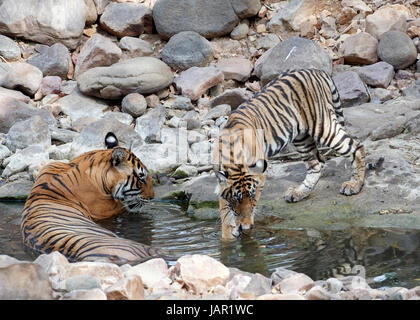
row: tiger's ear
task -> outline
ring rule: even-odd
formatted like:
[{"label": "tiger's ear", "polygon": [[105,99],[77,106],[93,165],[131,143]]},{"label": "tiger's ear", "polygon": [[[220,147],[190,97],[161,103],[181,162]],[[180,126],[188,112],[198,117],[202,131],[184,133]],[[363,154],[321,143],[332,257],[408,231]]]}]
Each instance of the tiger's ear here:
[{"label": "tiger's ear", "polygon": [[111,132],[108,132],[105,137],[105,144],[107,148],[107,149],[111,149],[119,145],[119,142],[115,134]]},{"label": "tiger's ear", "polygon": [[125,159],[127,155],[126,150],[123,148],[115,148],[112,153],[111,158],[111,162],[112,166],[116,166],[115,167],[121,164]]},{"label": "tiger's ear", "polygon": [[268,164],[266,160],[264,159],[259,159],[254,165],[250,165],[249,168],[253,173],[257,174],[261,174],[265,172],[268,166]]}]

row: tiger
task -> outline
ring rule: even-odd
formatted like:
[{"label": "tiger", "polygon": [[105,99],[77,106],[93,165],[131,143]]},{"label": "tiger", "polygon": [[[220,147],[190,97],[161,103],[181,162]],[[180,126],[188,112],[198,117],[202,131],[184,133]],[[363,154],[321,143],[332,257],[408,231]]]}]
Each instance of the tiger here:
[{"label": "tiger", "polygon": [[275,78],[252,97],[230,113],[213,146],[212,157],[212,168],[217,178],[216,194],[218,195],[220,216],[222,227],[222,239],[234,239],[242,233],[254,227],[254,211],[261,194],[266,177],[268,164],[267,159],[279,153],[285,146],[292,144],[305,161],[307,173],[303,182],[296,188],[289,187],[284,197],[286,201],[292,203],[307,198],[315,187],[322,173],[325,162],[317,147],[322,146],[331,148],[340,155],[352,157],[352,175],[350,181],[344,182],[340,189],[340,193],[349,196],[359,193],[364,185],[365,173],[365,151],[363,145],[345,131],[343,113],[338,90],[331,77],[327,72],[316,69],[298,69],[284,72]]},{"label": "tiger", "polygon": [[103,261],[121,264],[147,260],[153,257],[163,256],[162,252],[146,245],[122,238],[110,231],[96,224],[95,221],[116,216],[126,211],[130,213],[139,213],[142,206],[154,198],[154,192],[151,175],[143,163],[130,151],[119,146],[118,140],[114,133],[108,132],[105,138],[106,149],[90,151],[79,156],[67,163],[61,162],[53,162],[41,168],[26,201],[22,212],[20,230],[24,245],[37,253],[49,253],[53,251],[57,251],[64,255],[70,262],[87,261]]}]

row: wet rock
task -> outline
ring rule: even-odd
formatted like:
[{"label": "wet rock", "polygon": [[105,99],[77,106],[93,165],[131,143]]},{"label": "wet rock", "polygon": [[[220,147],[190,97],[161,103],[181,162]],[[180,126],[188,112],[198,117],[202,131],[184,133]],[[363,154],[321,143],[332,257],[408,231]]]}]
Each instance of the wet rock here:
[{"label": "wet rock", "polygon": [[43,76],[41,70],[34,66],[28,63],[24,62],[11,62],[9,63],[0,63],[0,85],[6,88],[11,89],[18,89],[25,94],[32,96],[36,93],[41,84]]},{"label": "wet rock", "polygon": [[96,33],[85,43],[80,52],[78,56],[75,68],[75,76],[76,78],[81,74],[87,70],[95,67],[104,66],[109,66],[119,61],[122,54],[121,49],[113,42],[108,38]]},{"label": "wet rock", "polygon": [[232,39],[236,40],[240,40],[246,38],[248,34],[249,30],[249,25],[246,23],[240,23],[231,31],[230,36]]},{"label": "wet rock", "polygon": [[161,52],[163,61],[173,68],[179,70],[185,70],[195,66],[200,67],[206,66],[213,58],[213,51],[212,46],[209,41],[196,32],[192,31],[184,31],[172,36]]},{"label": "wet rock", "polygon": [[119,3],[111,2],[105,9],[100,19],[100,24],[101,28],[109,33],[121,38],[125,36],[138,36],[144,32],[151,33],[153,24],[152,14],[151,10],[142,4],[132,3]]},{"label": "wet rock", "polygon": [[342,105],[343,108],[361,104],[369,101],[369,95],[367,89],[365,85],[362,81],[357,73],[353,71],[345,71],[347,72],[340,73],[333,77],[333,80],[335,83],[339,92]]},{"label": "wet rock", "polygon": [[79,43],[85,26],[86,16],[86,6],[83,0],[77,0],[69,2],[66,0],[46,0],[44,1],[30,0],[22,2],[18,2],[11,0],[4,0],[0,5],[0,33],[6,35],[14,37],[20,37],[49,45],[60,42],[71,49],[75,49]]},{"label": "wet rock", "polygon": [[384,34],[389,31],[394,30],[400,31],[405,33],[408,26],[407,22],[408,14],[404,7],[400,5],[394,6],[385,6],[380,8],[373,13],[366,17],[366,32],[377,38],[378,40],[381,39]]},{"label": "wet rock", "polygon": [[81,289],[79,290],[74,290],[70,292],[65,294],[61,299],[62,300],[107,300],[107,296],[106,295],[101,289],[95,288],[94,289],[86,290]]},{"label": "wet rock", "polygon": [[205,292],[210,288],[219,285],[225,286],[229,277],[229,269],[218,261],[208,256],[195,254],[196,255],[187,255],[178,259],[170,277],[175,281],[183,283],[186,288],[198,294]]},{"label": "wet rock", "polygon": [[135,130],[143,140],[147,143],[160,142],[161,140],[161,136],[160,132],[163,125],[166,119],[166,109],[162,106],[158,106],[158,107],[151,109],[144,115],[136,119],[136,123]]},{"label": "wet rock", "polygon": [[1,186],[0,189],[0,200],[7,201],[18,201],[25,200],[29,194],[32,188],[33,184],[33,182],[26,179],[23,179],[19,180],[13,181]]},{"label": "wet rock", "polygon": [[74,122],[86,116],[92,117],[96,119],[100,119],[103,115],[105,110],[109,107],[105,102],[95,98],[84,95],[77,89],[70,94],[58,100],[57,104],[62,112],[66,115],[70,117],[72,122]]},{"label": "wet rock", "polygon": [[48,148],[51,144],[51,136],[49,130],[48,124],[39,116],[35,116],[25,120],[21,121],[14,124],[10,129],[6,137],[5,142],[6,146],[12,151],[14,152],[18,149],[23,149],[29,146],[39,146],[44,149]]},{"label": "wet rock", "polygon": [[32,263],[17,263],[4,268],[0,268],[0,300],[27,300],[31,299],[38,300],[47,300],[52,299],[52,288],[48,276],[43,269],[39,265]]},{"label": "wet rock", "polygon": [[312,288],[314,284],[313,280],[304,274],[300,273],[298,273],[289,276],[279,282],[274,288],[278,288],[281,293],[286,294],[300,293],[304,293],[308,291]]},{"label": "wet rock", "polygon": [[191,166],[184,164],[177,168],[172,176],[173,178],[177,179],[181,179],[189,177],[196,176],[198,173],[197,169],[195,166]]},{"label": "wet rock", "polygon": [[390,31],[383,34],[379,42],[377,52],[380,59],[392,65],[396,69],[401,69],[405,68],[409,66],[415,62],[417,58],[417,50],[412,40],[408,37],[406,33],[399,31]]},{"label": "wet rock", "polygon": [[47,152],[42,147],[38,146],[30,146],[17,152],[11,156],[3,160],[3,166],[6,166],[2,174],[2,178],[7,178],[16,173],[21,172],[27,169],[31,172],[48,161],[49,157]]},{"label": "wet rock", "polygon": [[101,285],[99,280],[93,276],[81,274],[73,277],[67,278],[65,281],[65,287],[68,292],[75,290],[88,290],[92,289],[97,288],[101,289]]},{"label": "wet rock", "polygon": [[1,56],[7,60],[18,60],[21,56],[21,51],[17,43],[8,37],[4,36],[5,35],[0,35],[0,56]]},{"label": "wet rock", "polygon": [[157,92],[167,87],[173,80],[173,76],[169,67],[163,62],[158,59],[151,57],[140,57],[122,61],[114,64],[108,67],[98,67],[90,69],[78,77],[78,85],[81,92],[85,94],[108,99],[116,99],[133,92],[137,92],[142,94],[147,93],[152,93]]},{"label": "wet rock", "polygon": [[241,88],[236,88],[234,89],[229,89],[225,91],[220,95],[211,100],[210,105],[211,108],[223,104],[227,104],[231,106],[232,110],[236,109],[239,105],[251,98],[253,94],[246,90]]},{"label": "wet rock", "polygon": [[182,95],[189,97],[192,100],[198,100],[207,90],[216,85],[222,82],[224,78],[222,72],[213,66],[200,68],[201,67],[193,67],[186,70],[181,73],[174,81],[177,88],[181,91]]},{"label": "wet rock", "polygon": [[368,33],[364,32],[361,32],[354,35],[348,37],[343,41],[342,47],[344,58],[346,63],[353,64],[371,64],[377,62],[378,58],[377,54],[378,40],[372,36]]},{"label": "wet rock", "polygon": [[69,72],[69,63],[70,55],[69,51],[67,47],[60,43],[56,43],[51,46],[43,45],[37,45],[36,49],[39,53],[38,55],[34,55],[29,58],[27,62],[38,68],[42,71],[44,77],[47,76],[58,76],[62,78],[62,79],[66,79]]},{"label": "wet rock", "polygon": [[131,37],[127,36],[120,39],[119,45],[126,57],[131,58],[139,57],[144,56],[148,56],[152,55],[154,51],[153,50],[151,46],[147,41],[135,37]]},{"label": "wet rock", "polygon": [[252,71],[252,67],[251,63],[248,59],[240,57],[233,57],[231,58],[219,59],[215,66],[223,72],[224,78],[226,81],[231,79],[236,80],[241,82],[245,82],[250,76]]},{"label": "wet rock", "polygon": [[155,3],[153,10],[153,17],[157,31],[163,39],[168,39],[175,34],[184,31],[194,31],[206,38],[212,38],[229,34],[237,24],[239,20],[230,2],[223,0],[215,0],[211,2],[204,0],[188,0],[181,2],[174,0],[161,0]]},{"label": "wet rock", "polygon": [[280,74],[288,70],[306,68],[315,68],[323,70],[331,74],[332,70],[331,57],[315,43],[308,39],[299,37],[291,37],[267,51],[255,62],[254,69],[254,74],[262,80],[264,85]]},{"label": "wet rock", "polygon": [[230,0],[231,3],[234,10],[236,14],[239,18],[244,18],[251,17],[257,15],[257,14],[261,8],[261,2],[258,0]]},{"label": "wet rock", "polygon": [[363,82],[370,86],[384,88],[388,87],[395,74],[393,66],[386,62],[381,61],[371,65],[358,68],[356,71]]},{"label": "wet rock", "polygon": [[130,93],[123,98],[121,103],[122,111],[127,113],[131,115],[132,117],[136,118],[144,114],[146,110],[147,106],[147,104],[146,100],[143,95],[142,95],[138,93]]},{"label": "wet rock", "polygon": [[129,276],[125,277],[106,289],[105,291],[108,300],[144,300],[144,290],[142,282],[142,278],[139,276]]}]

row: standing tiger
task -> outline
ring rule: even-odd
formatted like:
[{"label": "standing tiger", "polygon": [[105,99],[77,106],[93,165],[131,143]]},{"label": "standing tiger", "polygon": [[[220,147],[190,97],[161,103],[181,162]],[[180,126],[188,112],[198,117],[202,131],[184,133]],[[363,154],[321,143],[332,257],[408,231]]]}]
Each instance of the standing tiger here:
[{"label": "standing tiger", "polygon": [[120,263],[139,261],[152,256],[159,255],[158,251],[139,243],[119,237],[110,231],[97,225],[94,221],[118,215],[125,211],[137,213],[142,205],[154,197],[154,190],[152,184],[152,178],[144,164],[130,151],[118,146],[118,141],[114,133],[107,133],[105,141],[108,150],[98,150],[85,153],[68,163],[55,162],[42,168],[28,197],[22,213],[21,230],[24,244],[39,253],[48,253],[52,251],[58,251],[67,257],[69,261],[88,261],[101,260]]},{"label": "standing tiger", "polygon": [[365,148],[345,131],[343,115],[338,91],[331,77],[324,71],[313,69],[287,71],[274,79],[252,98],[232,111],[216,142],[212,156],[213,169],[218,180],[216,191],[218,195],[222,225],[222,239],[229,239],[239,236],[241,231],[253,227],[255,206],[260,196],[266,177],[267,159],[280,151],[291,142],[300,154],[305,155],[307,174],[303,182],[296,188],[289,188],[285,196],[286,202],[296,202],[308,197],[320,178],[324,164],[317,147],[322,146],[333,148],[339,155],[352,156],[353,173],[350,181],[344,182],[340,190],[342,194],[350,196],[359,193],[364,183],[365,169]]}]

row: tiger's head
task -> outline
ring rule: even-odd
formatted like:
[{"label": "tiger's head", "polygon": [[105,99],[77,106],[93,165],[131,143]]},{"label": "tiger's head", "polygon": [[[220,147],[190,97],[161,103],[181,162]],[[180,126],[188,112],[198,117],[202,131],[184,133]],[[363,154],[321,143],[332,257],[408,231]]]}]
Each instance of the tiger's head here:
[{"label": "tiger's head", "polygon": [[110,131],[105,138],[105,144],[108,149],[112,149],[110,156],[110,167],[107,174],[107,177],[110,181],[111,194],[114,199],[120,201],[127,211],[133,213],[138,213],[143,204],[154,198],[154,192],[151,175],[143,163],[130,151],[119,146],[117,137]]},{"label": "tiger's head", "polygon": [[[215,191],[219,198],[219,202],[222,230],[222,239],[233,239],[239,236],[241,233],[253,228],[254,224],[254,211],[264,184],[266,176],[267,162],[261,153],[250,152],[246,153],[251,149],[243,145],[235,150],[233,146],[238,140],[238,134],[230,132],[229,134],[223,134],[219,136],[219,148],[216,147],[213,153],[213,170],[217,178],[218,183]],[[240,132],[239,137],[244,134]],[[226,146],[229,146],[228,150],[226,150]],[[263,158],[257,158],[258,155]]]}]

